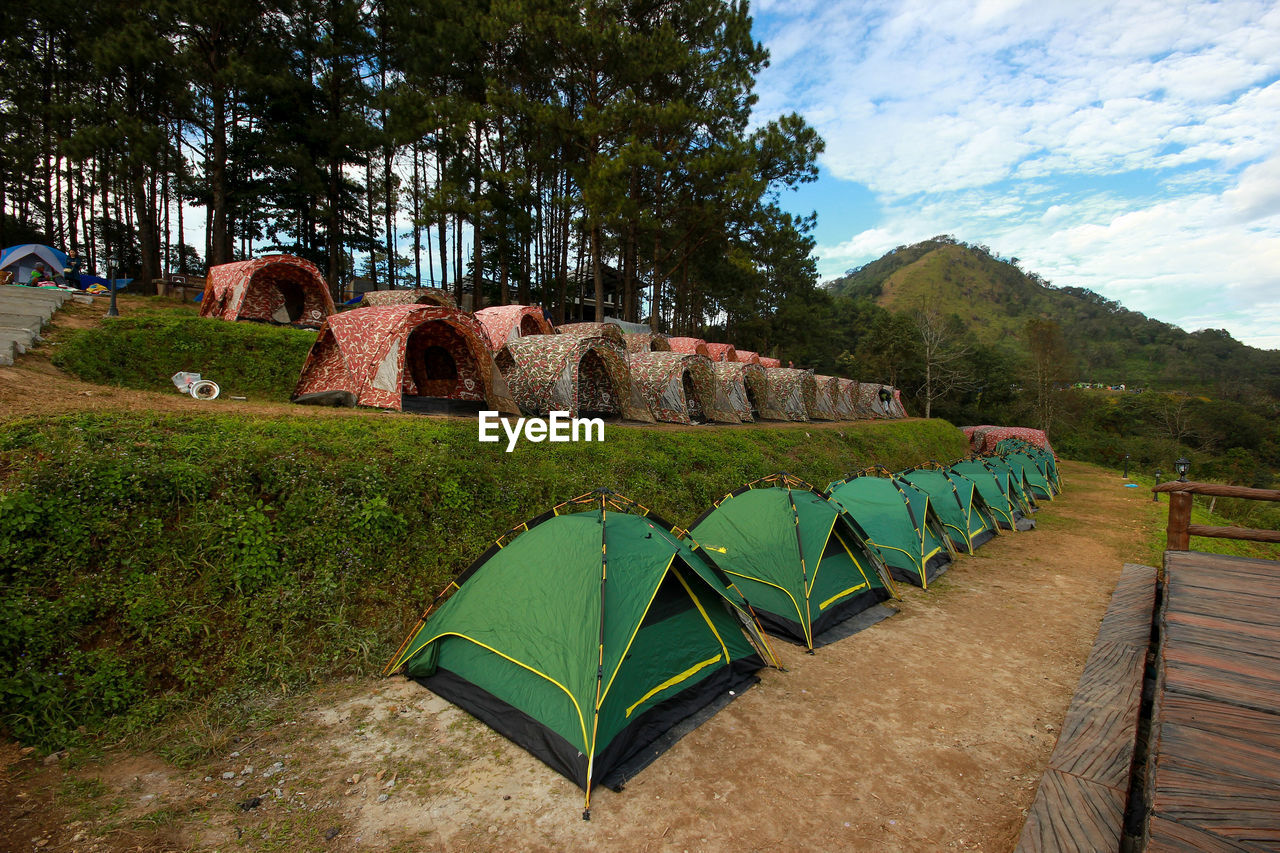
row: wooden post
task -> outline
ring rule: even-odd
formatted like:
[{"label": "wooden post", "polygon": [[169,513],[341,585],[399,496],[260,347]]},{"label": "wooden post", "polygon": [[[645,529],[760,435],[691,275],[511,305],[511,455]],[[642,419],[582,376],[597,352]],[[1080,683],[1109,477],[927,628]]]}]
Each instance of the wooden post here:
[{"label": "wooden post", "polygon": [[1192,494],[1188,492],[1172,492],[1170,496],[1170,501],[1167,532],[1167,549],[1175,551],[1189,551],[1189,527],[1191,518]]}]

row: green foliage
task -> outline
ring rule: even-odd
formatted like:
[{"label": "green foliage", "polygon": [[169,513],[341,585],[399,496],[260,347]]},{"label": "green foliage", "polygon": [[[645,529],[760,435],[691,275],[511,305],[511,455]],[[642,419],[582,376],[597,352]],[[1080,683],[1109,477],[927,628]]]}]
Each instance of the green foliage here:
[{"label": "green foliage", "polygon": [[232,323],[171,311],[155,311],[106,320],[98,327],[77,331],[61,344],[53,357],[54,364],[89,382],[148,390],[174,390],[170,377],[180,371],[196,372],[219,383],[224,393],[284,401],[290,398],[316,333],[255,323]]},{"label": "green foliage", "polygon": [[866,422],[838,429],[799,427],[671,432],[610,426],[604,443],[522,445],[509,455],[498,446],[477,444],[474,423],[413,417],[281,418],[86,414],[49,420],[9,422],[0,442],[0,686],[0,728],[24,742],[55,748],[76,739],[78,725],[117,736],[197,706],[234,706],[258,691],[378,669],[428,600],[502,533],[561,501],[604,485],[638,500],[674,523],[688,524],[715,499],[751,478],[784,469],[820,485],[873,462],[900,469],[928,458],[956,458],[966,451],[963,434],[945,422]]}]

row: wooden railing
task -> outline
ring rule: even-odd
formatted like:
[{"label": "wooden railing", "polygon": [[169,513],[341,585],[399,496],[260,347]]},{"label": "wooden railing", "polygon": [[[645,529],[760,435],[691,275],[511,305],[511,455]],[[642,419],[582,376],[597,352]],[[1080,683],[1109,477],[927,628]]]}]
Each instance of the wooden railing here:
[{"label": "wooden railing", "polygon": [[1196,494],[1212,496],[1271,501],[1280,501],[1280,490],[1260,489],[1217,484],[1179,481],[1170,481],[1154,487],[1153,492],[1170,493],[1170,505],[1167,532],[1167,550],[1188,551],[1190,536],[1199,536],[1276,543],[1280,543],[1280,531],[1232,527],[1220,527],[1191,524],[1192,496]]}]

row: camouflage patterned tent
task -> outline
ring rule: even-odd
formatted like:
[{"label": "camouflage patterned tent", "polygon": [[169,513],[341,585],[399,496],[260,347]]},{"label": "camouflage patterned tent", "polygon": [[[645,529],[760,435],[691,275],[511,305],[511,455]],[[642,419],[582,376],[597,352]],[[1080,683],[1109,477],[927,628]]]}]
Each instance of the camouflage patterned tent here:
[{"label": "camouflage patterned tent", "polygon": [[642,333],[626,333],[625,337],[628,353],[647,352],[670,352],[671,348],[666,336],[659,333],[640,332]]},{"label": "camouflage patterned tent", "polygon": [[555,335],[535,335],[522,337],[510,342],[497,355],[496,361],[521,409],[530,414],[541,415],[553,410],[566,411],[574,418],[585,413],[618,414],[628,420],[652,423],[653,418],[639,390],[632,383],[624,345],[608,338],[570,333]]},{"label": "camouflage patterned tent", "polygon": [[[804,395],[806,412],[811,420],[836,420],[832,406],[827,385],[816,377],[811,370],[805,371],[810,377],[810,381],[802,381],[801,387]],[[831,377],[821,377],[826,380]]]},{"label": "camouflage patterned tent", "polygon": [[470,314],[439,306],[401,305],[363,308],[331,316],[323,327],[305,362],[293,396],[294,402],[327,405],[360,405],[402,410],[409,398],[440,398],[483,403],[487,408],[514,414],[519,412],[488,349],[482,328]]},{"label": "camouflage patterned tent", "polygon": [[[781,415],[781,419],[792,421],[809,421],[806,397],[812,398],[814,383],[813,374],[807,371],[787,368],[764,368],[767,381],[767,404],[772,411]],[[806,394],[806,385],[809,390]]]},{"label": "camouflage patterned tent", "polygon": [[478,311],[474,315],[484,328],[491,351],[498,352],[510,341],[526,335],[553,334],[553,327],[545,318],[541,308],[522,305],[504,305],[484,308]]},{"label": "camouflage patterned tent", "polygon": [[768,368],[774,368],[781,367],[780,359],[762,356],[758,356],[758,363],[762,366]]},{"label": "camouflage patterned tent", "polygon": [[745,365],[741,365],[734,362],[712,362],[712,368],[715,379],[725,397],[742,422],[751,422],[755,420],[756,407],[752,405],[752,398],[748,391],[744,374]]},{"label": "camouflage patterned tent", "polygon": [[671,337],[667,340],[671,347],[671,351],[679,353],[695,353],[710,358],[705,339],[686,337]]},{"label": "camouflage patterned tent", "polygon": [[737,362],[738,360],[736,349],[732,344],[714,343],[707,343],[707,348],[709,356],[713,362]]},{"label": "camouflage patterned tent", "polygon": [[849,420],[868,416],[860,410],[858,400],[858,385],[856,381],[844,378],[838,378],[840,400]]},{"label": "camouflage patterned tent", "polygon": [[364,292],[360,303],[361,307],[371,307],[395,305],[433,305],[449,308],[457,308],[454,296],[445,290],[434,288],[411,288]]},{"label": "camouflage patterned tent", "polygon": [[[891,386],[874,383],[860,383],[859,388],[858,406],[860,410],[870,412],[872,418],[901,418],[906,416],[897,391]],[[887,399],[882,399],[881,390],[887,392]]]},{"label": "camouflage patterned tent", "polygon": [[1010,438],[1019,438],[1052,453],[1053,451],[1045,432],[1034,428],[982,425],[962,428],[970,442],[971,451],[980,455],[987,455],[995,452],[1000,441]]},{"label": "camouflage patterned tent", "polygon": [[742,363],[763,365],[757,352],[739,349],[737,351],[738,362]]},{"label": "camouflage patterned tent", "polygon": [[687,424],[695,422],[712,421],[728,423],[740,423],[741,419],[715,379],[711,361],[694,353],[630,353],[629,358],[632,381],[640,389],[654,416],[658,421]]},{"label": "camouflage patterned tent", "polygon": [[326,282],[315,265],[306,260],[289,255],[272,255],[256,259],[222,264],[210,268],[200,308],[200,316],[218,318],[232,321],[245,320],[317,328],[334,312],[334,304]]},{"label": "camouflage patterned tent", "polygon": [[604,337],[626,348],[626,341],[624,331],[614,323],[603,323],[585,322],[565,324],[555,327],[554,331],[559,334],[594,336]]},{"label": "camouflage patterned tent", "polygon": [[845,395],[840,385],[840,378],[822,375],[815,375],[815,380],[821,392],[824,393],[834,420],[850,420],[854,417],[851,403]]}]

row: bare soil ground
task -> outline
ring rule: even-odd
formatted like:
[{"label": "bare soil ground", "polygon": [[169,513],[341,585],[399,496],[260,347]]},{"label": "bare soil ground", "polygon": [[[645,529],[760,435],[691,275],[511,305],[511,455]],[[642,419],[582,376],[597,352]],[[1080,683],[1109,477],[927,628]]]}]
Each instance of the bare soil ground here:
[{"label": "bare soil ground", "polygon": [[596,789],[590,823],[581,820],[582,792],[531,756],[430,692],[404,679],[364,679],[331,685],[283,702],[270,729],[222,733],[217,759],[184,770],[153,755],[121,751],[49,764],[8,744],[0,753],[0,848],[60,850],[564,850],[742,851],[747,850],[1010,850],[1018,835],[1123,562],[1145,560],[1163,507],[1098,468],[1066,463],[1067,492],[1040,511],[1037,531],[1003,535],[961,561],[927,591],[905,587],[899,615],[810,655],[782,642],[775,645],[788,671],[763,671],[761,682],[669,750],[619,793]]}]

